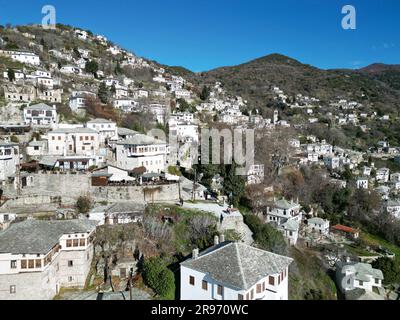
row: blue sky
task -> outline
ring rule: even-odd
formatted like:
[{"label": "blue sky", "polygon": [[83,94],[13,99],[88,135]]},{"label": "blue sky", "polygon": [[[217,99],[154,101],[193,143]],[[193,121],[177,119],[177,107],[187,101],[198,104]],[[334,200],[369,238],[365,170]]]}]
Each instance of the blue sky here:
[{"label": "blue sky", "polygon": [[[321,68],[357,68],[376,62],[396,64],[400,62],[400,1],[396,0],[254,0],[117,0],[110,1],[78,0],[0,0],[0,24],[15,24],[40,23],[42,18],[41,9],[43,5],[50,4],[54,5],[57,11],[57,22],[68,24],[90,30],[97,34],[104,34],[111,40],[143,57],[150,58],[169,65],[180,65],[195,71],[202,71],[222,66],[239,64],[270,53],[280,53]],[[341,25],[342,16],[341,9],[346,3],[355,6],[357,13],[357,30],[342,30]]]}]

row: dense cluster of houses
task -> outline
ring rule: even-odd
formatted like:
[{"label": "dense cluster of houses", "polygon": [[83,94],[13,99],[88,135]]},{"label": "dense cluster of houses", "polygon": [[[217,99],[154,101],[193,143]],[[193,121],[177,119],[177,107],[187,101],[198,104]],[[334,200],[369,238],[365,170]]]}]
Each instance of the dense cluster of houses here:
[{"label": "dense cluster of houses", "polygon": [[[103,36],[94,36],[83,30],[65,31],[80,41],[101,44],[112,57],[118,57],[120,66],[133,69],[150,68],[153,76],[151,85],[144,85],[125,75],[116,76],[100,68],[95,74],[85,72],[88,61],[99,61],[87,48],[63,48],[47,50],[50,61],[41,61],[44,48],[30,51],[0,49],[0,55],[22,64],[23,68],[4,70],[2,84],[6,105],[16,109],[22,123],[2,122],[1,127],[20,135],[5,134],[0,141],[0,186],[5,189],[11,186],[16,192],[12,196],[19,200],[21,188],[35,186],[35,172],[52,173],[42,177],[50,185],[53,173],[84,173],[90,176],[90,183],[102,197],[110,190],[123,199],[124,195],[118,187],[146,186],[159,183],[179,185],[179,200],[183,201],[181,193],[191,194],[195,198],[206,201],[209,191],[223,194],[223,178],[217,174],[212,179],[212,190],[207,190],[201,183],[171,174],[168,168],[176,166],[189,170],[197,163],[201,131],[206,124],[200,120],[208,116],[233,128],[274,130],[295,126],[275,109],[270,118],[265,118],[257,111],[245,111],[248,104],[243,98],[230,95],[219,81],[209,88],[209,96],[206,101],[200,100],[191,83],[111,43]],[[93,244],[97,226],[142,222],[147,199],[132,198],[128,193],[127,201],[115,201],[93,208],[85,219],[48,221],[29,219],[18,223],[15,212],[0,212],[0,249],[0,299],[51,299],[64,287],[82,288],[86,281],[92,260]],[[293,259],[250,246],[241,242],[232,242],[216,236],[213,246],[201,252],[197,249],[180,266],[180,296],[182,300],[288,300],[289,267]],[[333,182],[345,187],[348,182],[340,176],[345,171],[350,171],[354,177],[351,182],[358,189],[375,190],[381,195],[387,212],[400,220],[400,174],[366,160],[364,153],[338,147],[311,135],[292,138],[289,142],[292,149],[288,155],[299,165],[326,167]],[[301,241],[308,243],[309,239],[332,240],[332,233],[353,240],[359,237],[359,230],[343,225],[330,226],[330,221],[304,211],[299,201],[273,198],[262,210],[263,222],[271,225],[282,234],[290,246],[296,246]],[[100,98],[98,90],[104,86],[110,94],[110,104],[122,114],[149,112],[160,126],[168,127],[170,141],[153,132],[145,134],[119,126],[116,121],[101,118],[89,119],[86,112],[89,102]],[[336,264],[337,280],[343,293],[364,290],[358,296],[367,295],[382,287],[383,273],[367,264],[347,261]],[[304,109],[308,123],[318,123],[317,110],[321,108],[319,99],[298,94],[293,98],[274,85],[270,91],[276,101],[294,109]],[[377,118],[376,114],[364,114],[359,103],[342,99],[329,105],[340,112],[326,114],[338,125],[351,124],[362,127],[362,119]],[[246,185],[260,184],[264,181],[265,169],[264,163],[254,163],[247,170]],[[370,150],[376,155],[399,157],[400,149],[382,141]],[[71,114],[83,120],[78,123],[61,118],[60,106],[69,107]],[[192,110],[183,107],[191,103]],[[380,121],[389,121],[384,115]],[[43,193],[52,193],[51,187]]]}]

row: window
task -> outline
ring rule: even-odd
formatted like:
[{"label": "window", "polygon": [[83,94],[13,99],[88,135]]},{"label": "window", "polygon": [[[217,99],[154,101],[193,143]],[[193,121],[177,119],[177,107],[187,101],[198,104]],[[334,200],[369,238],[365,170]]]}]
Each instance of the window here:
[{"label": "window", "polygon": [[16,269],[17,267],[17,261],[16,260],[12,260],[11,263],[11,269]]},{"label": "window", "polygon": [[379,284],[379,279],[375,279],[375,284]]},{"label": "window", "polygon": [[73,267],[73,262],[74,261],[70,260],[68,262],[68,267]]},{"label": "window", "polygon": [[194,286],[195,284],[195,278],[193,276],[189,276],[189,281],[190,285]]},{"label": "window", "polygon": [[34,260],[28,260],[28,267],[29,269],[33,269],[34,267]]},{"label": "window", "polygon": [[69,276],[68,279],[69,282],[72,282],[73,281],[73,277],[71,276]]},{"label": "window", "polygon": [[16,286],[15,285],[11,285],[10,288],[10,294],[15,294],[16,292]]},{"label": "window", "polygon": [[270,285],[274,286],[275,284],[275,278],[273,276],[269,276],[269,285]]},{"label": "window", "polygon": [[223,293],[223,286],[219,285],[217,287],[217,293],[218,295],[222,295]]},{"label": "window", "polygon": [[265,290],[266,283],[264,281],[262,284],[262,291],[266,291]]},{"label": "window", "polygon": [[79,246],[85,246],[85,239],[80,239],[79,242]]},{"label": "window", "polygon": [[250,297],[248,292],[246,295],[246,300],[249,300]]},{"label": "window", "polygon": [[208,290],[208,282],[203,280],[202,283],[202,289],[206,291]]},{"label": "window", "polygon": [[362,286],[363,286],[363,281],[359,280],[359,285]]},{"label": "window", "polygon": [[66,243],[67,248],[68,247],[72,247],[72,240],[67,240]]},{"label": "window", "polygon": [[21,260],[21,269],[26,269],[27,267],[27,260]]},{"label": "window", "polygon": [[256,289],[256,293],[261,293],[262,291],[262,289],[261,284],[257,284]]},{"label": "window", "polygon": [[251,292],[251,300],[255,299],[254,298],[254,289],[252,289]]},{"label": "window", "polygon": [[74,239],[73,242],[73,247],[78,247],[79,245],[79,239]]},{"label": "window", "polygon": [[244,296],[242,294],[238,294],[238,300],[244,300]]}]

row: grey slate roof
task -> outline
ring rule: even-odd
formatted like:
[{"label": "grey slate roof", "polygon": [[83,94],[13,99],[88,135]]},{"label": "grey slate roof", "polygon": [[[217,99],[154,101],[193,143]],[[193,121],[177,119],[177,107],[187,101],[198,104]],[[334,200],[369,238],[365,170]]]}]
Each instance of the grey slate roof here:
[{"label": "grey slate roof", "polygon": [[369,275],[377,279],[383,280],[384,279],[383,274],[381,270],[372,268],[373,267],[369,264],[365,263],[353,263],[355,264],[350,264],[344,265],[341,271],[343,274],[347,271],[349,271],[355,273],[355,278],[358,280],[365,281],[369,281],[368,275],[369,277]]},{"label": "grey slate roof", "polygon": [[126,128],[118,127],[117,129],[118,135],[125,136],[130,135],[134,135],[139,134],[139,132]]},{"label": "grey slate roof", "polygon": [[124,141],[117,142],[117,144],[122,145],[145,145],[162,144],[166,144],[166,142],[153,138],[153,137],[142,134],[136,134],[131,138],[123,140]]},{"label": "grey slate roof", "polygon": [[9,228],[1,232],[0,233],[0,253],[25,254],[46,254],[57,244],[61,236],[65,234],[76,233],[83,233],[90,232],[95,229],[97,222],[89,220],[66,220],[53,221],[25,220],[27,221],[12,224]]},{"label": "grey slate roof", "polygon": [[323,219],[318,217],[313,217],[315,218],[308,219],[308,224],[317,224],[321,225],[325,224],[326,220]]},{"label": "grey slate roof", "polygon": [[106,212],[114,214],[123,213],[144,213],[145,207],[145,203],[143,202],[129,201],[131,202],[119,202],[112,204],[111,205],[107,207]]},{"label": "grey slate roof", "polygon": [[99,123],[99,124],[104,123],[112,123],[114,122],[106,119],[101,118],[97,118],[92,120],[91,120],[86,123],[94,124]]},{"label": "grey slate roof", "polygon": [[298,206],[298,204],[294,202],[285,200],[286,199],[282,199],[280,200],[279,200],[274,203],[274,207],[281,209],[291,209]]},{"label": "grey slate roof", "polygon": [[59,128],[52,131],[48,133],[51,134],[57,133],[55,134],[62,133],[87,133],[94,134],[98,133],[96,131],[89,128],[82,127],[78,128]]},{"label": "grey slate roof", "polygon": [[37,104],[26,107],[26,109],[31,110],[48,111],[52,111],[53,109],[54,108],[48,105],[43,103],[38,103],[40,104]]},{"label": "grey slate roof", "polygon": [[293,259],[252,247],[243,243],[233,242],[225,242],[210,248],[200,253],[197,259],[189,259],[180,264],[194,270],[208,274],[211,278],[220,283],[239,290],[247,290],[260,280],[268,276],[282,272],[284,268],[288,267],[292,263]]}]

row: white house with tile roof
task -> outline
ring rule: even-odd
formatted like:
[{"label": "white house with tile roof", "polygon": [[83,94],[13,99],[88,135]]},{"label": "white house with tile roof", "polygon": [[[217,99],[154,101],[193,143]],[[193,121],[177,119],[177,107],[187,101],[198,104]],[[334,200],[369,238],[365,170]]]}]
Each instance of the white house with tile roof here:
[{"label": "white house with tile roof", "polygon": [[86,127],[93,130],[98,132],[99,134],[100,143],[104,143],[109,139],[117,136],[118,135],[117,126],[116,122],[109,120],[98,118],[91,120],[86,123]]},{"label": "white house with tile roof", "polygon": [[84,287],[90,269],[93,253],[93,237],[97,222],[85,220],[51,221],[28,220],[13,224],[8,228],[0,233],[0,300],[49,300],[59,293],[61,287]]},{"label": "white house with tile roof", "polygon": [[347,262],[340,261],[336,263],[336,281],[339,288],[342,292],[350,291],[358,288],[363,289],[368,292],[372,292],[375,286],[377,288],[382,288],[382,282],[384,278],[383,274],[381,270],[372,268],[370,264],[365,263],[361,263]]},{"label": "white house with tile roof", "polygon": [[92,156],[96,155],[99,151],[100,144],[99,140],[99,136],[98,132],[88,128],[58,128],[48,133],[48,154],[58,156],[70,156],[74,155],[87,156]]},{"label": "white house with tile roof", "polygon": [[37,126],[50,126],[58,123],[58,117],[57,113],[56,106],[50,106],[43,103],[32,105],[25,108],[23,112],[25,124]]},{"label": "white house with tile roof", "polygon": [[323,235],[328,235],[329,233],[329,227],[330,223],[329,220],[325,220],[321,218],[317,217],[313,217],[315,218],[308,219],[307,222],[307,226],[310,232],[316,232]]},{"label": "white house with tile roof", "polygon": [[302,218],[301,205],[293,201],[289,201],[283,198],[274,202],[271,206],[267,207],[265,214],[267,223],[270,223],[276,227],[285,236],[288,241],[290,245],[296,245],[299,234],[299,229]]},{"label": "white house with tile roof", "polygon": [[148,173],[161,173],[161,171],[165,171],[167,156],[167,143],[165,142],[143,134],[137,134],[132,137],[116,143],[116,154],[117,166],[123,169],[132,170],[139,167],[145,167]]},{"label": "white house with tile roof", "polygon": [[288,268],[293,259],[262,250],[239,242],[224,242],[222,236],[220,244],[217,238],[213,246],[199,253],[197,248],[193,252],[192,257],[181,263],[180,270],[180,300],[288,300]]}]

